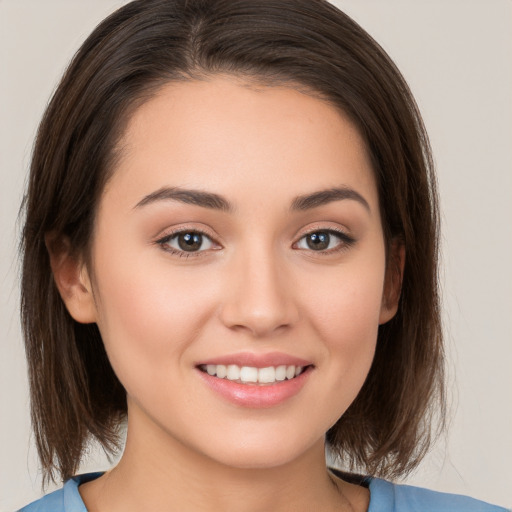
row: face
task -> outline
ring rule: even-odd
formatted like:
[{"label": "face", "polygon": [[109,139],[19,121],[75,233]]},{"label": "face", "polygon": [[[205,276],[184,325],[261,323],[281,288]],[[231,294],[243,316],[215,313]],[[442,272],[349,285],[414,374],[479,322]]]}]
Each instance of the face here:
[{"label": "face", "polygon": [[396,305],[387,302],[385,250],[376,185],[365,145],[354,126],[331,105],[286,87],[252,88],[233,79],[217,77],[206,81],[169,84],[133,114],[122,142],[122,157],[101,198],[97,215],[92,246],[92,272],[81,271],[82,290],[90,294],[90,305],[68,306],[78,321],[97,321],[113,368],[128,393],[129,423],[158,431],[163,438],[216,461],[236,467],[270,467],[291,461],[318,443],[356,397],[369,370],[375,350],[378,326],[393,316]]}]

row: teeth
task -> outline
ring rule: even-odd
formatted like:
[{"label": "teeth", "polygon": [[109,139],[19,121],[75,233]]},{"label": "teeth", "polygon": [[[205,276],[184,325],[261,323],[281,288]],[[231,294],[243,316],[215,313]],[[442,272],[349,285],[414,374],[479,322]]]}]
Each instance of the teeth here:
[{"label": "teeth", "polygon": [[243,382],[254,382],[252,383],[258,382],[258,369],[253,367],[242,367],[240,370],[240,380]]},{"label": "teeth", "polygon": [[225,378],[227,374],[227,367],[224,365],[217,365],[216,372],[216,376],[220,378]]},{"label": "teeth", "polygon": [[244,366],[240,367],[236,365],[205,365],[200,368],[210,375],[219,378],[226,378],[232,381],[240,381],[243,383],[255,383],[268,384],[291,379],[303,373],[304,367],[291,365],[282,365],[275,367],[270,367],[260,368]]},{"label": "teeth", "polygon": [[229,365],[227,368],[227,373],[226,378],[229,380],[236,380],[240,379],[240,375],[241,371],[239,367],[235,365]]},{"label": "teeth", "polygon": [[276,379],[277,381],[281,381],[285,380],[286,376],[286,366],[278,366],[276,369]]},{"label": "teeth", "polygon": [[275,368],[273,367],[266,367],[268,368],[263,368],[259,369],[258,374],[258,381],[261,383],[271,383],[275,382]]},{"label": "teeth", "polygon": [[285,375],[287,380],[291,379],[295,377],[295,372],[296,370],[294,366],[288,366],[287,368],[286,366],[286,371]]}]

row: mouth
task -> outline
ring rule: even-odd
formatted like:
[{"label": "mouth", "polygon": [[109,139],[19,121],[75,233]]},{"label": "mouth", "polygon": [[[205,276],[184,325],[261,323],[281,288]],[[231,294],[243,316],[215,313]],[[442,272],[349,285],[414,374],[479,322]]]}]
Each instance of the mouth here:
[{"label": "mouth", "polygon": [[226,354],[196,363],[196,371],[203,382],[216,395],[236,406],[251,408],[269,408],[286,403],[300,393],[302,389],[310,379],[315,367],[312,361],[300,358],[292,355],[279,352],[260,353],[242,352],[234,354]]},{"label": "mouth", "polygon": [[287,365],[269,366],[261,368],[252,366],[241,366],[234,364],[202,364],[197,366],[200,371],[218,379],[224,379],[239,384],[263,386],[270,386],[280,382],[289,381],[298,377],[313,365],[298,366],[300,365]]}]

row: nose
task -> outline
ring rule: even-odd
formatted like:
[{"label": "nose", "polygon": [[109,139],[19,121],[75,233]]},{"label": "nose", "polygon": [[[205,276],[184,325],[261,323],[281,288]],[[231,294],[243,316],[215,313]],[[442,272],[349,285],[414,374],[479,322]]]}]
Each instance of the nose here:
[{"label": "nose", "polygon": [[226,292],[226,298],[221,308],[220,314],[221,320],[226,327],[236,330],[245,331],[255,338],[261,338],[270,336],[293,326],[299,318],[299,313],[293,292],[294,284],[283,265],[269,253],[261,251],[240,257],[235,262],[231,262],[228,276],[224,284]]}]

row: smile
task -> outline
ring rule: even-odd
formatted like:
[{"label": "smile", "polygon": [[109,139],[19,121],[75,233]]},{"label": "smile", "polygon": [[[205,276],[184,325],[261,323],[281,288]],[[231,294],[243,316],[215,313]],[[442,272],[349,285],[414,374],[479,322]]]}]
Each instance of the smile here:
[{"label": "smile", "polygon": [[310,379],[315,367],[312,361],[281,352],[272,352],[261,354],[246,352],[231,354],[226,354],[209,359],[197,362],[195,366],[198,376],[215,395],[236,406],[255,408],[270,408],[287,402],[297,395]]},{"label": "smile", "polygon": [[304,370],[305,366],[288,365],[270,366],[262,368],[247,366],[240,366],[233,364],[223,365],[225,364],[209,364],[205,365],[200,365],[199,369],[211,376],[243,384],[272,384],[293,379],[301,374]]}]

